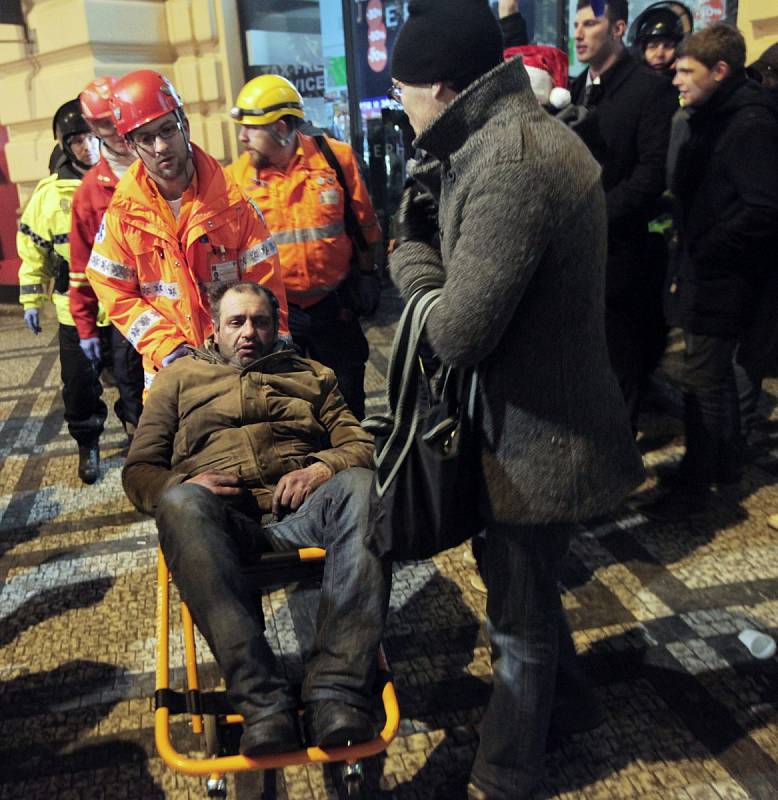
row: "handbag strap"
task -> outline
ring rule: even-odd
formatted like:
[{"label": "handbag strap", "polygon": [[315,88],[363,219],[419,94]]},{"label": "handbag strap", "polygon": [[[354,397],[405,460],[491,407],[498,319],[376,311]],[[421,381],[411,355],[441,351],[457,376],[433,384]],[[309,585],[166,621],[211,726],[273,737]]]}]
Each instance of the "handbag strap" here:
[{"label": "handbag strap", "polygon": [[375,454],[376,478],[376,488],[380,497],[394,478],[410,448],[417,429],[420,413],[418,399],[419,384],[421,376],[418,354],[419,344],[429,315],[440,299],[441,289],[421,290],[413,295],[402,314],[395,337],[387,377],[387,393],[389,409],[392,420],[392,430]]},{"label": "handbag strap", "polygon": [[390,412],[395,415],[400,408],[402,400],[415,385],[411,386],[413,374],[418,365],[418,354],[419,346],[429,314],[440,299],[441,289],[419,290],[409,300],[400,318],[393,342],[387,374],[387,399]]}]

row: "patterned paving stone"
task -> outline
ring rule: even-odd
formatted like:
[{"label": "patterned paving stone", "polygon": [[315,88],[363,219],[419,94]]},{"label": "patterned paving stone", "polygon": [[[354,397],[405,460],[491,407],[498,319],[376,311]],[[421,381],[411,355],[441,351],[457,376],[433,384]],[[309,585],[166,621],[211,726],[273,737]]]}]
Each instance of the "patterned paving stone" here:
[{"label": "patterned paving stone", "polygon": [[[761,449],[753,455],[739,488],[720,492],[711,515],[693,523],[651,524],[639,508],[656,494],[654,468],[680,460],[683,431],[677,419],[657,411],[643,416],[639,442],[650,474],[622,512],[581,527],[564,568],[563,597],[577,646],[606,715],[599,729],[554,743],[547,755],[547,774],[534,799],[756,800],[778,797],[778,661],[755,661],[736,638],[739,631],[750,626],[778,636],[778,534],[766,521],[778,511],[778,379],[768,381]],[[102,442],[102,474],[95,486],[85,487],[76,478],[77,456],[62,419],[55,322],[45,314],[43,334],[36,339],[23,329],[19,308],[0,305],[0,332],[6,347],[0,358],[0,759],[0,800],[23,797],[29,800],[187,800],[205,797],[204,781],[172,772],[156,754],[153,727],[156,589],[156,534],[153,522],[136,513],[122,493],[123,433],[112,414]],[[385,641],[403,714],[399,735],[386,752],[366,765],[370,798],[461,800],[478,739],[478,723],[490,690],[489,642],[484,628],[485,596],[474,589],[475,570],[463,546],[422,563],[396,565]],[[389,295],[368,333],[373,352],[366,376],[368,412],[382,409],[384,375],[400,301]],[[269,639],[293,681],[301,678],[302,660],[285,591],[263,597]],[[276,775],[277,797],[297,800],[337,798],[337,775],[318,766],[298,766]],[[171,655],[175,685],[183,685],[183,648],[180,619],[171,619]],[[228,776],[229,797],[239,800],[260,797],[256,775]],[[183,716],[171,726],[173,741],[185,752],[196,753],[202,745]],[[198,635],[202,685],[207,688],[219,685],[218,668]],[[678,351],[675,341],[667,356],[665,374],[674,374]],[[658,394],[672,398],[672,386],[658,383]]]}]

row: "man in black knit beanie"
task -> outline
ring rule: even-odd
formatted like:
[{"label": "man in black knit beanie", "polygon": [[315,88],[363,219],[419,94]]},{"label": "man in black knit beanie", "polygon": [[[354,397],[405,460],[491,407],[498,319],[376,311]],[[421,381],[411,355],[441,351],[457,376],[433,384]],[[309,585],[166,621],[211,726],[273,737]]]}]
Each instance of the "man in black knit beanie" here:
[{"label": "man in black knit beanie", "polygon": [[[478,502],[472,512],[486,536],[481,568],[487,591],[487,625],[492,647],[493,691],[480,727],[480,741],[466,791],[470,800],[521,800],[530,797],[541,776],[549,728],[557,735],[592,727],[604,718],[578,663],[558,589],[560,565],[579,521],[613,511],[643,475],[620,390],[610,367],[603,323],[607,217],[599,167],[580,138],[539,106],[520,58],[504,62],[501,29],[486,0],[410,0],[408,18],[398,35],[392,58],[393,96],[402,103],[416,134],[415,146],[426,155],[408,169],[417,184],[405,190],[395,222],[396,248],[390,258],[390,273],[404,299],[438,288],[442,291],[426,322],[425,335],[436,356],[448,367],[477,367],[478,391],[472,420],[477,442]],[[438,796],[458,797],[459,786],[438,787]]]}]

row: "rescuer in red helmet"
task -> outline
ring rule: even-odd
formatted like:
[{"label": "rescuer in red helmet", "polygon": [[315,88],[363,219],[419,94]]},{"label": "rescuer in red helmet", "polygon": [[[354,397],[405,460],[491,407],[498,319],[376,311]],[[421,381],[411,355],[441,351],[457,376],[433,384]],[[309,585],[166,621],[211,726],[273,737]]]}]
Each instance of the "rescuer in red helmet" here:
[{"label": "rescuer in red helmet", "polygon": [[100,161],[87,173],[74,195],[72,204],[70,240],[70,282],[69,289],[70,309],[78,332],[80,347],[99,372],[101,366],[110,364],[120,394],[114,408],[131,442],[142,408],[143,374],[140,356],[114,325],[98,327],[97,322],[100,309],[97,297],[86,276],[85,271],[98,228],[118,182],[136,157],[114,127],[110,100],[117,78],[100,76],[86,86],[79,96],[83,116],[90,129],[100,140]]},{"label": "rescuer in red helmet", "polygon": [[155,373],[179,357],[190,355],[187,346],[200,346],[214,332],[206,290],[237,279],[265,284],[280,300],[280,334],[288,335],[286,299],[275,244],[256,205],[246,199],[218,162],[190,141],[190,128],[177,91],[165,77],[151,70],[137,70],[116,81],[110,101],[114,126],[138,158],[119,182],[95,238],[86,274],[108,315],[142,357],[145,383],[148,390]]}]

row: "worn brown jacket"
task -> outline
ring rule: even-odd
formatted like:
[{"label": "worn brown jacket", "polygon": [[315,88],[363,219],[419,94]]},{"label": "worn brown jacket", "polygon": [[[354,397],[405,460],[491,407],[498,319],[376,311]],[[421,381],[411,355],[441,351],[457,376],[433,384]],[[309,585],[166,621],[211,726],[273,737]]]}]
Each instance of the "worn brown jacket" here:
[{"label": "worn brown jacket", "polygon": [[195,350],[192,358],[179,359],[161,371],[153,383],[123,471],[123,484],[127,495],[139,510],[153,514],[162,491],[207,470],[221,470],[239,474],[261,512],[270,511],[273,489],[283,474],[321,461],[335,472],[352,467],[372,467],[373,441],[346,406],[332,370],[287,350],[277,351],[240,370],[224,361],[209,343],[203,350]]}]

